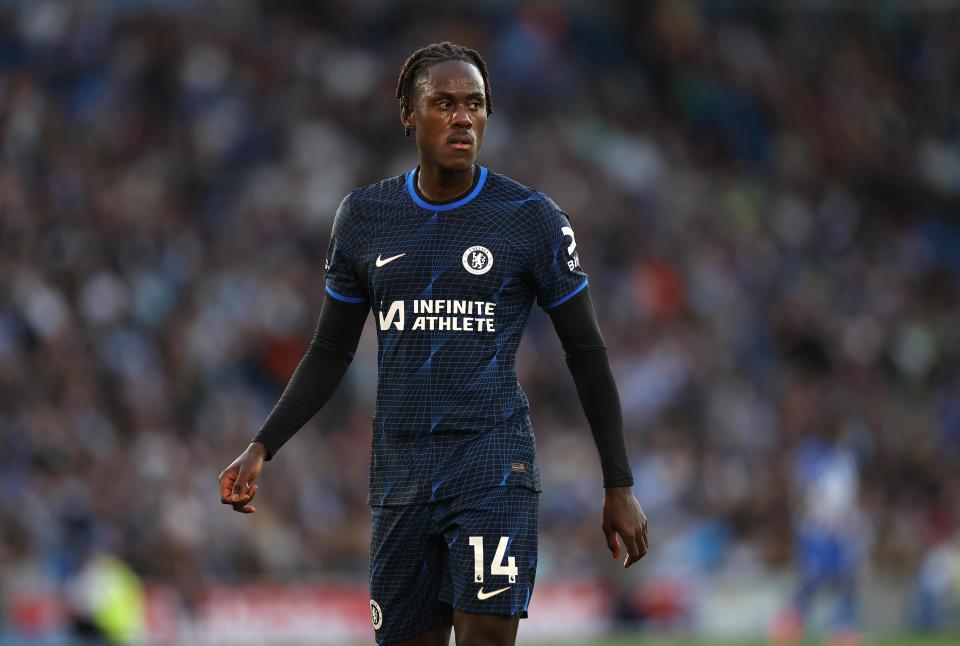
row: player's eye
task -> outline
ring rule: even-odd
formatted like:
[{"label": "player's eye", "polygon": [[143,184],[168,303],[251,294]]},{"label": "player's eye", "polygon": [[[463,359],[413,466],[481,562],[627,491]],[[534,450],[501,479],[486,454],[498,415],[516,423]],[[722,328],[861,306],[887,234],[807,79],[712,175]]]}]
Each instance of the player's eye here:
[{"label": "player's eye", "polygon": [[473,110],[480,110],[482,107],[482,103],[479,101],[471,101],[469,104],[470,109]]},{"label": "player's eye", "polygon": [[442,109],[449,109],[452,107],[452,103],[450,101],[446,100],[441,100],[443,101],[438,102],[438,106]]}]

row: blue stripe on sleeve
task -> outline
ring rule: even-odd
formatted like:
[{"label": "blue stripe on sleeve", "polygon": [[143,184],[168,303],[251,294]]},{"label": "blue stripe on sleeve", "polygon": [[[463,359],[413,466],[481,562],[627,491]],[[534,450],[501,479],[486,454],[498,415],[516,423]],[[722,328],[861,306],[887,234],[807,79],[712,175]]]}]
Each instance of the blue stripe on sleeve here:
[{"label": "blue stripe on sleeve", "polygon": [[331,289],[329,286],[326,286],[326,292],[331,296],[341,301],[349,303],[362,303],[367,301],[368,299],[364,297],[352,297],[340,294]]},{"label": "blue stripe on sleeve", "polygon": [[577,288],[567,295],[552,303],[543,307],[544,310],[552,309],[568,301],[588,286],[589,279],[585,278],[582,284],[577,287]]}]

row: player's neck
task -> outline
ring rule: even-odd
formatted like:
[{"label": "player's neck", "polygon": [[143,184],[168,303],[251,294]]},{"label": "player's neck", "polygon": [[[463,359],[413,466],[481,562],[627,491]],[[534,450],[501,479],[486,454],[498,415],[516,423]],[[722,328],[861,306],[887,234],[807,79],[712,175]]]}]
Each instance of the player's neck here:
[{"label": "player's neck", "polygon": [[468,192],[473,184],[476,171],[476,166],[472,164],[468,170],[454,172],[435,166],[421,164],[417,173],[417,190],[426,199],[435,202],[444,202],[461,196]]}]

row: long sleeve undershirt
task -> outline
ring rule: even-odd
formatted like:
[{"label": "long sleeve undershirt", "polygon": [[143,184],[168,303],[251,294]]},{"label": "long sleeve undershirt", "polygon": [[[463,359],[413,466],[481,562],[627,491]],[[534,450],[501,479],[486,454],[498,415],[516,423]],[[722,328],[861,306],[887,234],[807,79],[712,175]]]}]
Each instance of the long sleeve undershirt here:
[{"label": "long sleeve undershirt", "polygon": [[[605,487],[632,486],[633,480],[624,444],[620,403],[588,288],[549,313],[566,354],[566,360],[599,453]],[[369,304],[349,304],[328,297],[324,302],[313,339],[278,402],[254,439],[266,446],[268,460],[325,404],[339,384],[353,358],[369,309]]]},{"label": "long sleeve undershirt", "polygon": [[254,439],[267,447],[267,460],[272,458],[282,445],[316,414],[332,395],[353,359],[369,309],[369,303],[349,304],[328,297],[324,301],[313,339],[278,402]]},{"label": "long sleeve undershirt", "polygon": [[633,478],[625,446],[620,400],[607,355],[607,348],[602,337],[588,287],[568,302],[548,312],[565,351],[568,368],[573,378],[581,405],[589,424],[600,458],[605,488],[633,486]]}]

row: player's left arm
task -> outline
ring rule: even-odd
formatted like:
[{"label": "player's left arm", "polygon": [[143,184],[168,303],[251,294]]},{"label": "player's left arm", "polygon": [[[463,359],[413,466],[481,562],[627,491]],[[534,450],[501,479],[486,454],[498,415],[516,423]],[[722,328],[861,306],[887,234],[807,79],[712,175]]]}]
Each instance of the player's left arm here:
[{"label": "player's left arm", "polygon": [[625,446],[620,401],[609,363],[606,346],[602,337],[588,286],[558,307],[548,311],[565,352],[567,364],[575,383],[576,389],[600,456],[604,485],[604,497],[602,511],[602,529],[614,558],[620,558],[618,535],[628,553],[623,565],[628,568],[648,552],[647,519],[632,490],[633,478]]}]

